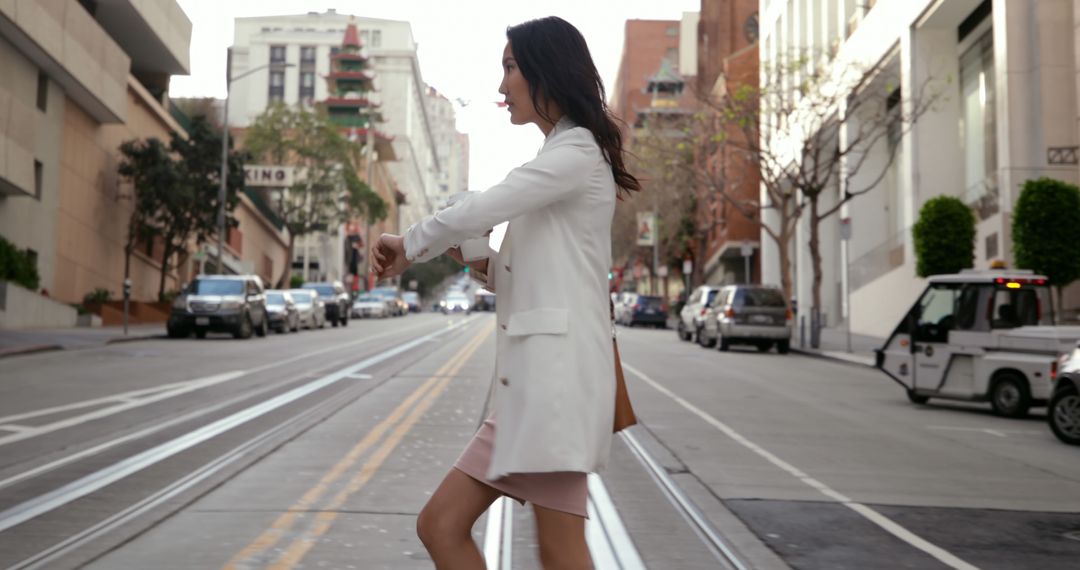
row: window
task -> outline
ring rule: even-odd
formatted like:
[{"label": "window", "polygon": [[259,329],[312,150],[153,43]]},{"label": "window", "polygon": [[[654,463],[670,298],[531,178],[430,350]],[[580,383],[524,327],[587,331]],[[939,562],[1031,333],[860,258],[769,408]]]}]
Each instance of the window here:
[{"label": "window", "polygon": [[37,108],[43,112],[47,112],[48,86],[48,76],[43,71],[39,71],[37,86]]},{"label": "window", "polygon": [[284,63],[286,60],[286,47],[282,45],[274,45],[270,47],[270,63]]},{"label": "window", "polygon": [[34,160],[34,179],[35,199],[40,200],[42,196],[43,188],[43,166],[40,161]]},{"label": "window", "polygon": [[973,207],[983,221],[998,211],[996,170],[997,166],[995,94],[995,79],[992,30],[987,30],[960,57],[961,123],[964,157],[965,200]]},{"label": "window", "polygon": [[371,33],[371,43],[372,47],[381,47],[381,30],[373,30]]},{"label": "window", "polygon": [[284,71],[270,71],[269,90],[268,98],[271,102],[284,100]]},{"label": "window", "polygon": [[299,97],[302,102],[309,99],[313,99],[315,95],[315,74],[311,72],[304,72],[300,74],[300,80]]},{"label": "window", "polygon": [[666,30],[666,35],[669,37],[677,37],[678,35],[678,27],[676,26],[669,26]]},{"label": "window", "polygon": [[953,329],[955,325],[954,313],[959,295],[960,290],[958,284],[934,284],[924,295],[915,309],[916,324],[915,340],[925,342],[947,342],[949,331]]},{"label": "window", "polygon": [[368,45],[370,38],[370,30],[360,30],[360,40],[363,45]]},{"label": "window", "polygon": [[314,64],[316,57],[316,46],[302,46],[300,49],[300,53],[301,63]]},{"label": "window", "polygon": [[992,315],[992,329],[1009,329],[1024,326],[1053,325],[1049,287],[1043,286],[1022,286],[1018,289],[1000,288],[994,291]]},{"label": "window", "polygon": [[666,52],[665,57],[671,64],[677,68],[679,61],[679,53],[677,48],[668,48]]},{"label": "window", "polygon": [[985,248],[986,252],[985,257],[988,261],[995,258],[999,255],[998,240],[998,234],[995,232],[985,238]]}]

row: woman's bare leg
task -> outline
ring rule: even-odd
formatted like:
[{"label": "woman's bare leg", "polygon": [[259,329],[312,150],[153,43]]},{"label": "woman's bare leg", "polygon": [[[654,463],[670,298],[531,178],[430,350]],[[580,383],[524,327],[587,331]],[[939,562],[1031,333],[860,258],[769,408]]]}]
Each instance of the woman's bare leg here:
[{"label": "woman's bare leg", "polygon": [[456,468],[452,468],[418,516],[417,523],[417,533],[435,564],[438,570],[481,569],[485,567],[482,555],[471,535],[472,528],[475,522],[502,493],[474,479]]},{"label": "woman's bare leg", "polygon": [[541,563],[545,570],[591,570],[593,566],[585,535],[585,518],[560,511],[548,509],[533,504],[539,543]]}]

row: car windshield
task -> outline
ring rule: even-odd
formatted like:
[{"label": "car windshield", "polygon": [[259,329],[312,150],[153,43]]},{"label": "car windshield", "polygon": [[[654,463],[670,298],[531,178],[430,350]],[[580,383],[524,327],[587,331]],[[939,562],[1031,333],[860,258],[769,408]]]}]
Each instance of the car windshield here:
[{"label": "car windshield", "polygon": [[320,296],[325,297],[331,297],[335,295],[334,287],[330,285],[306,285],[305,288],[311,290],[316,291]]},{"label": "car windshield", "polygon": [[243,295],[245,285],[243,281],[236,280],[214,279],[207,279],[205,280],[197,280],[192,283],[189,289],[190,293],[197,295]]},{"label": "car windshield", "polygon": [[357,298],[355,302],[362,303],[370,303],[372,302],[377,303],[382,301],[381,298],[374,295],[364,295]]},{"label": "car windshield", "polygon": [[636,303],[648,307],[654,307],[658,308],[662,305],[662,301],[661,297],[655,296],[638,296]]},{"label": "car windshield", "polygon": [[403,294],[403,298],[406,302],[416,304],[419,300],[418,294],[414,292],[407,292]]},{"label": "car windshield", "polygon": [[295,302],[302,304],[307,304],[312,302],[312,294],[308,292],[304,291],[305,292],[296,292],[292,293]]},{"label": "car windshield", "polygon": [[463,302],[467,301],[467,297],[461,294],[453,294],[448,296],[446,300],[456,302]]},{"label": "car windshield", "polygon": [[280,293],[268,293],[266,297],[266,301],[268,305],[284,305],[285,303],[284,295]]},{"label": "car windshield", "polygon": [[738,299],[743,306],[752,307],[785,307],[784,297],[777,289],[760,289],[748,288],[739,290]]}]

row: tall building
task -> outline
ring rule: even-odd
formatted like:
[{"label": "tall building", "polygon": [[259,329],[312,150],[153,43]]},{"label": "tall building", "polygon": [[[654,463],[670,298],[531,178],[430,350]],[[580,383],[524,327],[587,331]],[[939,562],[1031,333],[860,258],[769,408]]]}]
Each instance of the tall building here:
[{"label": "tall building", "polygon": [[[756,219],[751,219],[733,205],[735,201],[744,205],[757,204],[760,180],[756,165],[743,154],[720,144],[714,156],[701,157],[702,168],[711,168],[710,177],[727,182],[724,191],[730,199],[724,199],[708,188],[699,188],[698,224],[700,228],[709,228],[702,236],[701,277],[703,282],[712,284],[754,282],[760,281],[760,227]],[[759,66],[757,42],[758,0],[702,0],[697,36],[697,93],[703,97],[717,97],[726,92],[737,92],[740,88],[757,88]],[[718,131],[724,128],[716,117],[710,117],[710,126]],[[733,139],[738,133],[726,132]],[[750,259],[743,257],[748,252]]]},{"label": "tall building", "polygon": [[[153,136],[164,140],[183,128],[170,111],[168,88],[170,75],[188,73],[191,24],[175,1],[138,2],[130,0],[65,1],[21,0],[0,3],[0,141],[0,235],[35,257],[43,288],[52,297],[67,303],[81,302],[84,294],[101,287],[119,297],[124,276],[128,223],[132,209],[131,188],[116,174],[122,141]],[[161,261],[158,247],[143,243],[129,258],[134,299],[156,300]],[[181,279],[172,271],[166,289],[177,289]]]},{"label": "tall building", "polygon": [[468,190],[468,137],[456,131],[455,114],[452,102],[432,87],[427,89],[427,99],[431,118],[436,151],[439,162],[443,167],[439,173],[437,184],[436,207],[444,207],[448,196]]},{"label": "tall building", "polygon": [[330,73],[331,55],[339,49],[349,21],[355,22],[374,76],[371,101],[380,105],[385,121],[380,128],[392,141],[396,161],[389,163],[389,170],[405,200],[401,212],[402,224],[407,225],[432,211],[439,193],[438,182],[444,166],[438,159],[433,122],[426,99],[427,87],[422,77],[411,27],[408,22],[349,16],[331,10],[298,15],[240,18],[236,19],[231,68],[233,77],[266,63],[289,63],[293,67],[260,70],[234,83],[230,99],[230,124],[245,127],[273,101],[280,100],[290,105],[325,100],[328,95],[326,83],[318,79]]},{"label": "tall building", "polygon": [[[885,337],[925,284],[916,275],[911,229],[924,202],[936,196],[955,196],[971,206],[977,217],[975,268],[987,268],[991,260],[1002,259],[1013,267],[1011,223],[1013,208],[1024,180],[1045,176],[1077,183],[1078,111],[1076,8],[1070,0],[878,0],[870,3],[851,0],[764,0],[760,19],[762,73],[796,51],[823,54],[822,71],[829,74],[838,65],[877,65],[900,78],[897,104],[908,109],[927,88],[941,90],[943,96],[909,129],[898,129],[873,147],[865,160],[883,165],[895,153],[881,181],[874,185],[878,169],[861,170],[850,183],[852,188],[873,187],[871,191],[848,202],[839,215],[822,222],[823,310],[829,324],[849,319],[853,331]],[[805,313],[812,288],[807,224],[802,223],[794,240],[796,289],[800,312]],[[777,250],[763,238],[765,280],[779,283]],[[841,246],[841,218],[850,218],[851,237],[846,254]],[[1080,301],[1074,289],[1065,304],[1073,311]],[[842,188],[836,187],[824,198],[834,204]]]}]

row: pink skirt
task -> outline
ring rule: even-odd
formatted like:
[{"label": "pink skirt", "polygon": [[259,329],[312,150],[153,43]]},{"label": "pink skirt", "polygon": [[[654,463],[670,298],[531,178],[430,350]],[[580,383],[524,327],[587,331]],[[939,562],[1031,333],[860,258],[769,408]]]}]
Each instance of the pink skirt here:
[{"label": "pink skirt", "polygon": [[456,462],[454,467],[480,482],[497,490],[522,504],[527,501],[542,507],[588,518],[586,505],[588,493],[587,473],[578,472],[514,473],[490,482],[485,477],[490,463],[494,445],[495,423],[493,418],[488,418],[483,424]]}]

